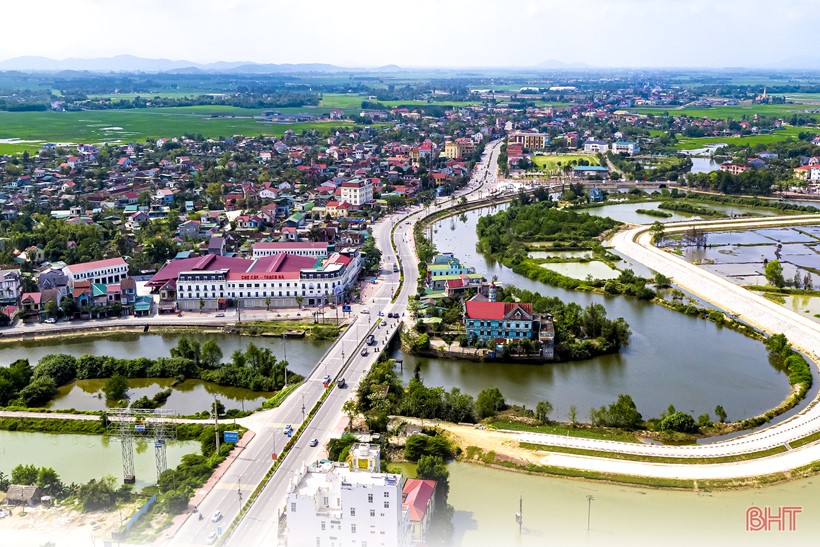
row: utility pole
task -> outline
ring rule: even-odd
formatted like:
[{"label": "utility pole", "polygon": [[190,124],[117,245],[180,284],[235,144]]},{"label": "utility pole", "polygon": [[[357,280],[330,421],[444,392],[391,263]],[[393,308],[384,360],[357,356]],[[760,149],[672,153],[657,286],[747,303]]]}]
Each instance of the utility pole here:
[{"label": "utility pole", "polygon": [[218,417],[217,399],[214,395],[214,413],[215,435],[215,440],[216,454],[218,454],[220,446],[219,440]]},{"label": "utility pole", "polygon": [[286,343],[286,334],[283,330],[282,339],[283,337],[283,359],[286,363],[284,367],[284,385],[286,388],[287,384],[287,366]]},{"label": "utility pole", "polygon": [[523,496],[520,496],[519,503],[519,512],[516,513],[516,521],[519,525],[519,534],[523,533],[522,532],[523,520]]},{"label": "utility pole", "polygon": [[587,531],[591,530],[590,529],[590,525],[591,507],[591,503],[594,499],[595,498],[591,495],[587,495],[586,497],[588,502],[588,514]]},{"label": "utility pole", "polygon": [[302,395],[302,404],[301,409],[303,416],[303,423],[305,419],[305,408],[304,395]]}]

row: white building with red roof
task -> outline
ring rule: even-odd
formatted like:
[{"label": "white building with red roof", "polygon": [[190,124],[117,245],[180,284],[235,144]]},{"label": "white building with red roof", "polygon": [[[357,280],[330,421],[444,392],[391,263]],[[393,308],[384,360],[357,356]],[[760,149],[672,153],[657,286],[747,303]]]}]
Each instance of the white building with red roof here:
[{"label": "white building with red roof", "polygon": [[72,291],[75,281],[88,281],[92,283],[110,284],[119,282],[128,275],[128,265],[122,257],[107,259],[84,263],[75,264],[64,267],[62,271],[68,279],[68,286]]},{"label": "white building with red roof", "polygon": [[436,481],[408,478],[405,482],[402,492],[403,500],[402,505],[408,512],[410,521],[412,528],[412,543],[420,543],[424,542],[431,518],[434,511],[435,503],[435,497]]}]

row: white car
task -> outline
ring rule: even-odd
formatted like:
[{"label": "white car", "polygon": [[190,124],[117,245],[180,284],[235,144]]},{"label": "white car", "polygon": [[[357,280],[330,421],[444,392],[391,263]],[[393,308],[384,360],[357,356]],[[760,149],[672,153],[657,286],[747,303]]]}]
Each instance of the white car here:
[{"label": "white car", "polygon": [[359,313],[364,314],[370,314],[369,310],[368,309],[364,309]]},{"label": "white car", "polygon": [[220,510],[216,510],[213,514],[211,518],[211,522],[217,522],[222,518],[222,514]]},{"label": "white car", "polygon": [[211,545],[215,543],[218,537],[216,531],[212,531],[207,537],[207,541],[206,539],[208,545]]},{"label": "white car", "polygon": [[56,318],[50,317],[46,319],[45,318],[44,323],[49,324],[53,324],[57,322]]}]

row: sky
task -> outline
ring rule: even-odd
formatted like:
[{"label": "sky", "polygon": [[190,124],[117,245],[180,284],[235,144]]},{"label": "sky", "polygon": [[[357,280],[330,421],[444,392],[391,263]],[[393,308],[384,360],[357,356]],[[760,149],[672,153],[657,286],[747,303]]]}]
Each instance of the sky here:
[{"label": "sky", "polygon": [[326,63],[349,67],[375,67],[391,64],[407,67],[529,67],[550,60],[600,67],[756,67],[797,66],[806,59],[819,59],[813,25],[820,15],[820,0],[287,0],[35,0],[31,2],[4,2],[0,60],[31,55],[56,59],[104,57],[122,54],[198,62],[243,61],[266,63]]}]

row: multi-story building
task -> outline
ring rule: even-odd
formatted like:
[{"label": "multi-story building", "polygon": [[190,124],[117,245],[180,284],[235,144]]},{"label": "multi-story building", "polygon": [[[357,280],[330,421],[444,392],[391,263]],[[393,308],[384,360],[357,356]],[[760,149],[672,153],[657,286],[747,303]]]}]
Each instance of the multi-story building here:
[{"label": "multi-story building", "polygon": [[397,474],[378,472],[378,449],[366,444],[354,445],[348,463],[328,462],[301,467],[289,484],[286,506],[287,524],[287,543],[289,547],[405,547],[410,544],[412,531],[408,510],[402,506],[402,476]]},{"label": "multi-story building", "polygon": [[515,131],[508,134],[507,139],[507,144],[519,144],[528,149],[533,150],[542,150],[546,148],[549,143],[549,138],[547,134],[533,132]]},{"label": "multi-story building", "polygon": [[534,313],[530,303],[495,302],[496,287],[491,284],[489,288],[489,301],[481,292],[465,303],[465,322],[467,339],[469,343],[481,342],[488,345],[498,345],[512,341],[531,340],[538,345],[540,355],[544,358],[553,359],[555,334],[553,319],[550,314],[539,315]]},{"label": "multi-story building", "polygon": [[70,265],[63,268],[63,272],[68,279],[68,287],[73,291],[74,283],[78,281],[88,281],[91,283],[97,283],[108,284],[117,283],[126,277],[128,273],[128,265],[123,258],[119,257],[97,261]]},{"label": "multi-story building", "polygon": [[0,270],[0,303],[9,304],[16,304],[21,293],[21,278],[19,270]]},{"label": "multi-story building", "polygon": [[747,164],[739,164],[728,162],[721,164],[720,169],[722,171],[727,172],[733,175],[737,175],[746,171],[750,169],[750,166]]},{"label": "multi-story building", "polygon": [[356,179],[342,183],[340,187],[341,191],[341,202],[346,202],[358,207],[373,200],[373,186],[370,179]]},{"label": "multi-story building", "polygon": [[300,256],[308,256],[318,258],[323,258],[328,256],[328,242],[323,242],[298,241],[296,242],[258,242],[253,244],[252,251],[252,257],[255,259],[285,253]]},{"label": "multi-story building", "polygon": [[324,259],[282,253],[253,260],[237,259],[225,260],[222,256],[210,266],[202,258],[184,259],[184,264],[175,266],[173,261],[167,268],[181,268],[171,272],[160,271],[148,285],[154,287],[162,287],[176,277],[176,300],[178,309],[192,311],[225,309],[230,299],[240,309],[277,307],[318,306],[333,301],[356,281],[363,265],[363,259],[357,249],[345,249]]},{"label": "multi-story building", "polygon": [[606,153],[609,149],[609,143],[603,141],[591,140],[587,140],[584,144],[584,151],[588,153]]},{"label": "multi-story building", "polygon": [[465,317],[468,340],[480,340],[484,342],[495,340],[507,341],[512,340],[533,339],[537,337],[533,327],[535,317],[532,310],[532,304],[528,303],[496,302],[486,302],[470,300],[466,302],[466,310]]},{"label": "multi-story building", "polygon": [[640,147],[636,142],[618,141],[611,144],[611,151],[616,154],[624,153],[630,155],[630,156],[640,152]]}]

